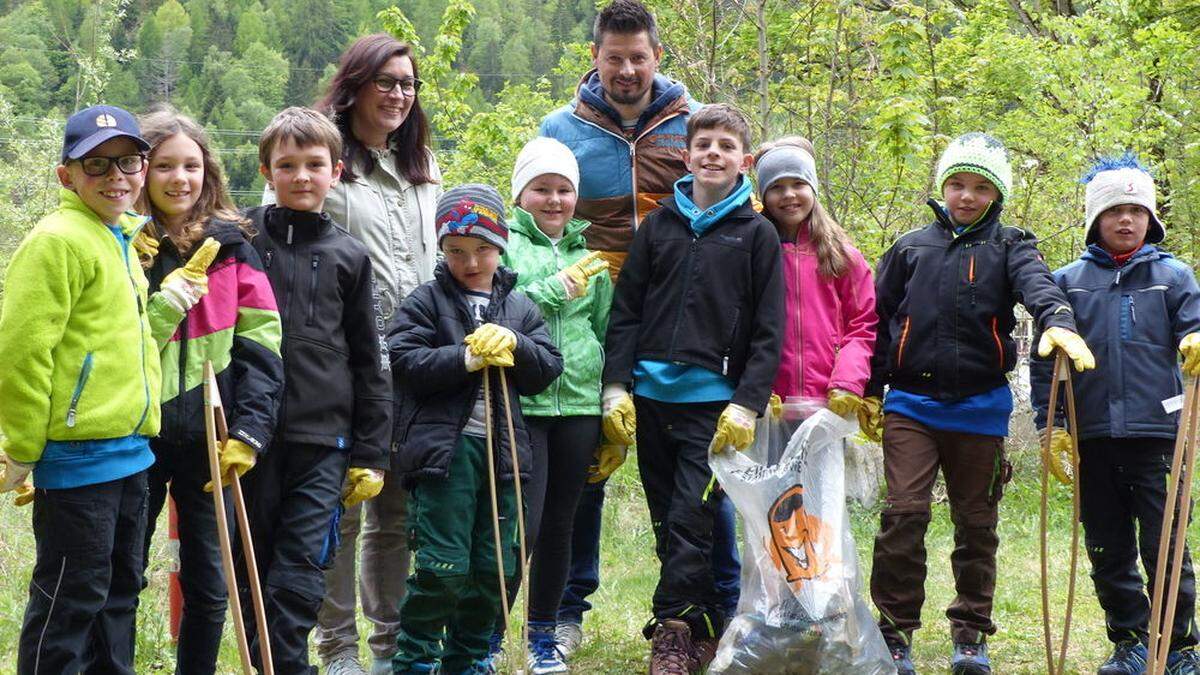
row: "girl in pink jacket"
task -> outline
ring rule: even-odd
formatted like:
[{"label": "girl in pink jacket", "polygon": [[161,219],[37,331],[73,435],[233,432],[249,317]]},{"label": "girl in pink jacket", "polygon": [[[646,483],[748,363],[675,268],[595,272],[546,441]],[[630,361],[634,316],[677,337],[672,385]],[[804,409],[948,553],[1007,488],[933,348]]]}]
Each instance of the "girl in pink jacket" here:
[{"label": "girl in pink jacket", "polygon": [[857,413],[863,430],[878,428],[867,422],[881,414],[879,398],[863,398],[876,334],[875,291],[870,267],[839,224],[823,209],[818,200],[819,188],[812,145],[808,140],[793,136],[763,145],[755,159],[760,199],[764,205],[763,214],[775,224],[781,238],[786,285],[786,327],[779,371],[774,384],[774,392],[783,399],[790,397],[827,399],[829,408],[840,416]]}]

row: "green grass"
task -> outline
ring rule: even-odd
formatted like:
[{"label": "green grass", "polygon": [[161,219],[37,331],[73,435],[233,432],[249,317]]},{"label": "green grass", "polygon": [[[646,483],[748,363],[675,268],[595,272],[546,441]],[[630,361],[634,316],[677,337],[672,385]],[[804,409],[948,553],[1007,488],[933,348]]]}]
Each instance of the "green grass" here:
[{"label": "green grass", "polygon": [[[574,673],[644,673],[648,648],[639,631],[649,615],[649,600],[658,574],[644,499],[631,461],[610,484],[604,519],[602,587],[591,600],[597,608],[586,616],[586,642],[574,660]],[[1045,673],[1040,605],[1038,522],[1039,484],[1032,453],[1019,453],[1017,478],[1010,485],[1001,507],[999,570],[994,617],[1000,631],[989,643],[997,673]],[[29,509],[16,509],[7,497],[0,502],[0,521],[4,526],[0,550],[0,664],[13,665],[34,551]],[[945,673],[949,647],[949,633],[944,611],[954,592],[948,559],[953,546],[947,505],[936,504],[927,542],[929,557],[928,595],[923,615],[925,627],[915,635],[914,656],[920,670]],[[151,550],[150,585],[140,598],[137,672],[173,672],[174,652],[169,640],[166,589],[168,559],[163,518]],[[1068,661],[1068,672],[1091,673],[1109,649],[1100,612],[1087,573],[1089,567],[1081,549],[1080,570]],[[1061,609],[1065,606],[1070,516],[1069,493],[1060,489],[1054,494],[1051,524],[1052,607],[1056,615],[1055,630],[1061,630]],[[878,510],[856,508],[852,515],[864,580],[869,573],[872,538],[878,523]],[[219,671],[233,674],[240,670],[228,623]]]}]

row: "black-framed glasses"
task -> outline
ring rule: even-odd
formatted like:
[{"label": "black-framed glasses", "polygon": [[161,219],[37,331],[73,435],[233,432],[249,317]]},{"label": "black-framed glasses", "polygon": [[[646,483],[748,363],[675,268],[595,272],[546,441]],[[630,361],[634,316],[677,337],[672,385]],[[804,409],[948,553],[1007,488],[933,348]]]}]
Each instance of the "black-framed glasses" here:
[{"label": "black-framed glasses", "polygon": [[85,174],[89,176],[97,177],[107,175],[114,163],[122,173],[130,175],[140,173],[146,164],[146,154],[131,154],[118,157],[94,156],[85,157],[78,160]]},{"label": "black-framed glasses", "polygon": [[381,93],[388,93],[394,90],[398,86],[403,94],[407,96],[416,96],[423,84],[421,80],[413,78],[398,79],[385,75],[378,75],[371,80],[377,91]]}]

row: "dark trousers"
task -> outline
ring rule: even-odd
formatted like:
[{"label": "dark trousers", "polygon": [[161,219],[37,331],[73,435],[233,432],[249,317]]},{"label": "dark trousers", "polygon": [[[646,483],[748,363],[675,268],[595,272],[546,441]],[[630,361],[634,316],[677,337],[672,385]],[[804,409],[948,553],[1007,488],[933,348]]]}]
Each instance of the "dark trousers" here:
[{"label": "dark trousers", "polygon": [[[411,490],[409,520],[411,530],[410,547],[415,553],[415,563],[400,610],[400,631],[392,664],[394,673],[423,672],[439,663],[443,673],[462,673],[487,656],[490,638],[501,603],[495,535],[485,441],[481,438],[463,435],[457,444],[446,477],[420,477]],[[513,481],[497,481],[497,500],[503,568],[508,586],[517,567],[512,552],[516,534],[516,501]]]},{"label": "dark trousers", "polygon": [[147,475],[144,470],[125,478],[76,488],[37,490],[32,513],[37,554],[18,648],[17,671],[20,675],[74,673],[133,674],[138,595],[142,587],[143,543],[147,513]]},{"label": "dark trousers", "polygon": [[910,642],[912,633],[921,626],[920,615],[925,598],[926,554],[924,539],[931,516],[930,507],[932,490],[939,467],[944,475],[954,529],[955,546],[950,559],[957,595],[946,611],[954,642],[977,643],[996,631],[991,615],[996,575],[998,505],[1006,473],[1002,437],[935,430],[904,416],[890,413],[885,416],[883,436],[884,468],[888,496],[881,518],[881,530],[876,534],[871,579],[871,596],[880,613],[879,625],[886,640],[893,642]]},{"label": "dark trousers", "polygon": [[[600,545],[605,488],[607,481],[585,484],[575,513],[571,541],[569,574],[557,617],[558,623],[582,623],[583,614],[592,608],[587,598],[599,588]],[[736,512],[730,500],[724,499],[721,503],[713,534],[713,573],[722,610],[728,616],[734,616],[739,601],[741,568],[736,529]]]},{"label": "dark trousers", "polygon": [[660,402],[642,397],[634,397],[638,422],[637,439],[639,472],[646,495],[656,541],[656,554],[660,562],[660,577],[652,599],[654,619],[680,618],[689,623],[696,638],[717,638],[724,626],[724,610],[716,590],[712,561],[714,523],[725,495],[716,487],[708,461],[708,447],[715,432],[718,417],[727,404],[723,402],[681,404]]},{"label": "dark trousers", "polygon": [[[149,509],[143,548],[143,575],[149,559],[149,551],[158,516],[163,508],[169,490],[177,508],[179,539],[179,582],[183,598],[183,610],[177,646],[176,675],[210,675],[215,672],[227,606],[227,593],[221,561],[216,519],[212,494],[202,491],[210,476],[206,448],[201,444],[182,444],[158,440],[151,443],[156,460],[148,471]],[[232,505],[226,500],[227,515],[232,519]]]},{"label": "dark trousers", "polygon": [[[1099,602],[1105,612],[1108,637],[1114,643],[1134,639],[1147,642],[1150,609],[1147,591],[1137,564],[1139,551],[1152,593],[1166,494],[1166,484],[1175,441],[1156,438],[1098,438],[1080,441],[1080,481],[1081,521],[1084,527],[1086,549],[1092,565],[1092,577]],[[1171,635],[1171,649],[1195,646],[1199,638],[1195,621],[1195,579],[1188,549],[1185,541],[1183,565]]]},{"label": "dark trousers", "polygon": [[[308,637],[316,623],[318,611],[325,591],[324,572],[332,560],[334,547],[330,541],[335,524],[335,510],[340,509],[340,494],[348,463],[348,454],[341,450],[308,444],[277,442],[242,479],[265,609],[275,672],[281,675],[317,672],[308,663]],[[235,536],[235,566],[238,577],[239,598],[255,667],[261,669],[257,631],[239,538]]]}]

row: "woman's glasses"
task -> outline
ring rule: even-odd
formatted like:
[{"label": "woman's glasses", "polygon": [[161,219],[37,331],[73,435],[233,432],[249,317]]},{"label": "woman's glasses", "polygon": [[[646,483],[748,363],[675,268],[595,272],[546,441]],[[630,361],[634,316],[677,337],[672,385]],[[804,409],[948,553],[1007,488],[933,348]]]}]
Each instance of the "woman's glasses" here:
[{"label": "woman's glasses", "polygon": [[388,93],[394,90],[398,86],[403,94],[411,97],[416,95],[423,84],[421,80],[413,78],[398,79],[385,75],[378,75],[371,80],[377,91],[381,93]]}]

